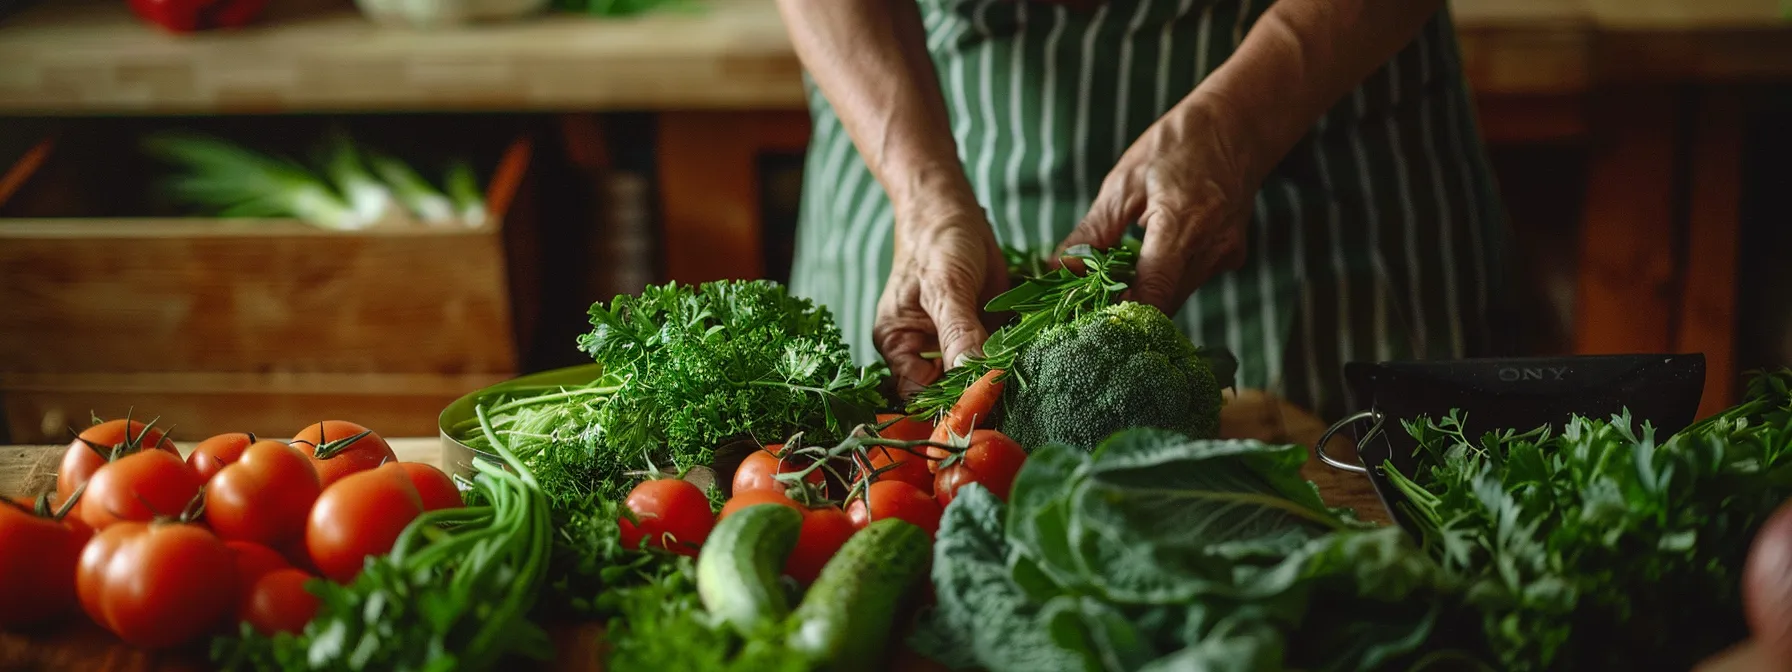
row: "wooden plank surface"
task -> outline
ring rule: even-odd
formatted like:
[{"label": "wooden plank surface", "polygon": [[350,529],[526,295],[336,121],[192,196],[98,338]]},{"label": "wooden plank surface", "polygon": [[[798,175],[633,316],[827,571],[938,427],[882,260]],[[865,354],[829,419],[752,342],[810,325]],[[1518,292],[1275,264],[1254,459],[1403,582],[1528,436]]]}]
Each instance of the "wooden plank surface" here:
[{"label": "wooden plank surface", "polygon": [[[280,2],[257,24],[235,31],[175,36],[150,27],[113,0],[55,0],[23,11],[0,24],[0,111],[43,114],[415,110],[803,109],[800,66],[772,0],[706,0],[694,11],[662,11],[629,18],[602,18],[556,12],[511,22],[432,31],[375,27],[344,0],[296,8]],[[1785,26],[1774,0],[1452,0],[1466,63],[1477,85],[1498,92],[1555,92],[1586,68],[1591,33],[1614,30],[1668,35],[1680,31],[1776,32]],[[1719,60],[1719,65],[1792,75],[1792,60],[1753,59],[1741,52]],[[1776,49],[1776,41],[1750,43],[1711,42],[1710,48]],[[1640,59],[1631,66],[1685,68],[1687,62]]]}]

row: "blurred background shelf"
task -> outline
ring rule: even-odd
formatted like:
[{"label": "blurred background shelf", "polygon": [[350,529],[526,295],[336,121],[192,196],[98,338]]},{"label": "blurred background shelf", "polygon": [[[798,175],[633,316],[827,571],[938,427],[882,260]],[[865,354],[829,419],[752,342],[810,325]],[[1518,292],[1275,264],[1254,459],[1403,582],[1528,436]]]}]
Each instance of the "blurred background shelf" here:
[{"label": "blurred background shelf", "polygon": [[436,30],[412,30],[374,25],[348,3],[300,4],[275,2],[257,23],[233,30],[179,35],[165,33],[138,19],[123,2],[112,0],[57,0],[36,5],[0,22],[0,112],[31,114],[353,111],[577,110],[706,108],[743,109],[801,107],[800,67],[771,0],[709,0],[699,9],[658,11],[626,19],[550,13],[506,22]]}]

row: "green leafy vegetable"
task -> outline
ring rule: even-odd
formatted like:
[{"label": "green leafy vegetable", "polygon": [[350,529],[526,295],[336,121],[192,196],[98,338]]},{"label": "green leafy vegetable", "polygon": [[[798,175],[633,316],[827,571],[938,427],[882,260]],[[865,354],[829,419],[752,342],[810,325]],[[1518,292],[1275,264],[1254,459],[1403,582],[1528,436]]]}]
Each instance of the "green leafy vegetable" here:
[{"label": "green leafy vegetable", "polygon": [[1481,614],[1483,630],[1503,669],[1684,669],[1747,636],[1740,599],[1740,573],[1755,532],[1777,506],[1792,496],[1792,372],[1754,376],[1745,402],[1662,441],[1648,424],[1636,428],[1627,414],[1605,421],[1574,417],[1556,434],[1547,429],[1491,431],[1476,440],[1464,435],[1462,414],[1406,422],[1430,466],[1411,477],[1388,465],[1388,476],[1410,500],[1408,508],[1437,560],[1472,583],[1467,595]]},{"label": "green leafy vegetable", "polygon": [[1305,456],[1301,448],[1248,441],[1197,440],[1173,431],[1142,428],[1118,432],[1091,454],[1074,447],[1050,443],[1030,455],[1005,505],[979,486],[966,486],[945,512],[935,550],[933,577],[939,600],[910,644],[936,660],[994,670],[1348,670],[1403,669],[1419,660],[1437,625],[1460,608],[1454,579],[1395,528],[1376,528],[1322,502],[1314,485],[1297,474]]},{"label": "green leafy vegetable", "polygon": [[695,562],[679,555],[669,572],[647,584],[618,592],[619,616],[610,621],[606,634],[610,652],[603,662],[604,669],[616,672],[686,670],[789,672],[807,672],[810,668],[805,658],[792,654],[782,643],[782,631],[774,628],[755,638],[743,639],[717,617],[704,610],[697,592]]},{"label": "green leafy vegetable", "polygon": [[[1042,332],[1050,327],[1071,322],[1085,313],[1115,304],[1133,278],[1139,247],[1137,240],[1128,239],[1111,251],[1095,250],[1084,244],[1067,249],[1063,257],[1080,260],[1087,270],[1081,276],[1064,267],[1030,279],[991,300],[984,309],[991,312],[1015,312],[1016,320],[992,333],[983,346],[984,356],[970,360],[946,373],[942,378],[915,395],[907,410],[913,415],[934,415],[950,408],[970,385],[992,369],[1010,370],[1016,356]],[[1020,258],[1018,251],[1008,251],[1009,263],[1018,271],[1042,268],[1038,261]]]},{"label": "green leafy vegetable", "polygon": [[[613,377],[607,375],[587,385],[512,390],[479,401],[487,406],[494,436],[506,442],[536,475],[544,490],[554,497],[559,508],[568,500],[578,500],[594,494],[607,501],[619,501],[626,493],[625,485],[633,482],[625,473],[637,467],[637,457],[606,450],[599,442],[599,414],[607,400],[620,389]],[[475,420],[453,428],[450,433],[475,450],[496,454],[490,442]]]},{"label": "green leafy vegetable", "polygon": [[[715,447],[730,438],[747,435],[763,442],[778,442],[800,431],[816,443],[844,437],[853,426],[875,422],[875,412],[887,403],[877,389],[887,375],[884,366],[856,367],[828,310],[793,296],[778,282],[760,281],[716,281],[695,287],[673,284],[646,288],[639,296],[617,296],[608,307],[597,303],[590,310],[592,330],[579,338],[579,346],[606,367],[607,375],[618,382],[614,394],[596,410],[593,439],[601,451],[624,461],[637,471],[650,459],[658,465],[686,467],[711,464]],[[595,472],[594,481],[613,481],[612,494],[629,482],[621,472]]]}]

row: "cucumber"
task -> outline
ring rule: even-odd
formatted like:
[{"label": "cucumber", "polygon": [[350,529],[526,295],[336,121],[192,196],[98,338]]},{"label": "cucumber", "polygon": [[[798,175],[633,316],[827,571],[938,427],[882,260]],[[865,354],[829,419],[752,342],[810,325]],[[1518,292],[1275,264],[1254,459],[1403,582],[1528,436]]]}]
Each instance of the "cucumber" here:
[{"label": "cucumber", "polygon": [[793,614],[788,646],[822,667],[834,669],[865,669],[883,666],[883,656],[901,602],[924,575],[932,552],[931,536],[922,528],[901,519],[887,518],[873,522],[849,538],[824,567]]},{"label": "cucumber", "polygon": [[801,528],[802,514],[792,508],[778,504],[757,504],[739,510],[717,524],[704,542],[697,564],[697,590],[705,609],[749,639],[763,628],[778,623],[790,613],[789,602],[779,581],[786,558],[795,547]]}]

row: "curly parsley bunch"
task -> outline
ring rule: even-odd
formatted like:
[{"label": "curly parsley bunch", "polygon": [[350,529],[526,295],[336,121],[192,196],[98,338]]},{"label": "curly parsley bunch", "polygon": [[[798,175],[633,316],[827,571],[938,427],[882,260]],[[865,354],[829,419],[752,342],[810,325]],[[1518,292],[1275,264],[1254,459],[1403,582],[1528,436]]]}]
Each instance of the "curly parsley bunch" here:
[{"label": "curly parsley bunch", "polygon": [[591,331],[578,339],[580,348],[606,367],[606,376],[621,385],[597,414],[598,440],[613,455],[662,457],[683,467],[710,463],[715,447],[726,438],[749,435],[763,442],[777,442],[799,431],[819,440],[842,437],[856,424],[874,422],[876,411],[887,403],[877,388],[888,374],[885,366],[857,367],[829,311],[791,294],[779,283],[763,280],[725,280],[693,286],[673,284],[646,288],[639,296],[617,296],[609,305],[595,304],[590,311]]}]

